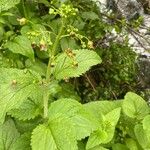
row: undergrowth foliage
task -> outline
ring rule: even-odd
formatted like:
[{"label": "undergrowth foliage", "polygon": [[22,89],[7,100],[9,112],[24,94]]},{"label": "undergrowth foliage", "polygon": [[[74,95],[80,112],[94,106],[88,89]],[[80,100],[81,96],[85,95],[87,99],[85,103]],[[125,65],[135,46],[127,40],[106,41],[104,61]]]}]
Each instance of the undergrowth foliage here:
[{"label": "undergrowth foliage", "polygon": [[[150,111],[149,107],[145,101],[139,96],[131,92],[127,93],[123,100],[115,101],[102,101],[90,102],[86,104],[82,100],[86,96],[80,97],[81,93],[80,89],[79,82],[75,82],[78,77],[86,76],[93,89],[95,89],[86,73],[93,67],[102,63],[104,51],[98,52],[99,48],[95,47],[92,39],[96,40],[103,37],[106,32],[104,28],[104,22],[97,28],[91,29],[97,25],[97,21],[102,21],[99,17],[97,13],[92,10],[94,7],[98,11],[95,3],[91,1],[83,1],[80,5],[80,1],[65,1],[53,0],[50,2],[46,0],[25,0],[1,0],[0,3],[0,95],[0,150],[92,150],[103,150],[111,149],[116,150],[125,149],[129,150],[150,149],[149,145],[150,141],[149,135]],[[121,76],[121,72],[115,79],[121,81],[121,79],[128,83],[132,77],[128,76],[126,71]],[[128,61],[122,61],[121,64],[123,65]],[[113,56],[109,53],[108,58]],[[105,79],[110,80],[107,76]],[[84,31],[86,27],[88,31]],[[100,35],[97,31],[101,31]],[[129,63],[127,66],[133,65]],[[84,4],[83,9],[81,4]],[[115,46],[116,50],[119,47]]]}]

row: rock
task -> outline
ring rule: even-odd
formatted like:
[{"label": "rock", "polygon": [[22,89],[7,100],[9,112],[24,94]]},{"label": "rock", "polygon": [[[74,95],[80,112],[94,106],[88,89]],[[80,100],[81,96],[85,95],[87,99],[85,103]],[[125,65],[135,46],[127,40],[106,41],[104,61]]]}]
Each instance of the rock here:
[{"label": "rock", "polygon": [[[139,66],[139,81],[141,85],[142,88],[145,89],[146,92],[144,93],[147,93],[148,101],[150,101],[150,9],[150,1],[148,0],[106,0],[99,0],[99,3],[97,3],[100,9],[100,13],[101,12],[105,14],[107,13],[109,15],[113,10],[114,12],[115,14],[116,12],[120,14],[121,12],[122,17],[126,18],[127,24],[130,20],[134,19],[136,20],[137,18],[141,16],[143,18],[143,22],[141,26],[138,28],[138,32],[137,30],[134,30],[134,32],[128,32],[127,30],[129,37],[129,44],[138,55],[137,61]],[[124,38],[123,33],[117,35],[117,33],[113,29],[111,37],[115,37],[117,38],[113,41],[125,41],[121,39]],[[111,4],[112,2],[117,4],[113,5]],[[112,9],[112,5],[116,7]],[[109,3],[111,6],[111,7],[109,7]],[[115,12],[114,10],[115,8],[116,10]],[[107,21],[106,18],[105,21]],[[112,10],[109,9],[111,8]]]}]

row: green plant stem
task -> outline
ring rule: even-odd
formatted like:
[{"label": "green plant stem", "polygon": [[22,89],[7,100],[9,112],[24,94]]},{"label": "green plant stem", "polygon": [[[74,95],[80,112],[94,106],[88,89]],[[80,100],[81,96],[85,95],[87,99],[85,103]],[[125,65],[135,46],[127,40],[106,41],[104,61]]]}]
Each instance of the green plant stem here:
[{"label": "green plant stem", "polygon": [[63,32],[64,28],[64,24],[62,21],[62,24],[58,34],[56,37],[56,39],[53,46],[51,52],[50,50],[50,54],[47,68],[46,75],[46,83],[45,88],[46,86],[45,91],[43,96],[44,110],[44,118],[46,119],[48,116],[48,105],[49,95],[49,91],[48,86],[50,82],[51,68],[51,63],[53,62],[56,50],[59,43],[59,41]]},{"label": "green plant stem", "polygon": [[25,19],[26,18],[28,18],[28,16],[26,11],[25,4],[24,0],[22,0],[22,6]]}]

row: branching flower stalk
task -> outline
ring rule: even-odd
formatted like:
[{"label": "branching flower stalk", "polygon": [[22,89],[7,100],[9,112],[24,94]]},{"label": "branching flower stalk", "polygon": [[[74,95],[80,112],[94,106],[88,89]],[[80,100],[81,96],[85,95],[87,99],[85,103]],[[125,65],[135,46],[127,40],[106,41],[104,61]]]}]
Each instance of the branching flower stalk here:
[{"label": "branching flower stalk", "polygon": [[64,26],[64,22],[65,22],[62,18],[62,22],[58,35],[57,34],[56,39],[53,45],[52,49],[49,54],[49,59],[47,67],[46,76],[45,91],[43,95],[44,111],[44,118],[45,120],[48,116],[48,108],[49,94],[49,90],[48,86],[50,82],[51,70],[51,65],[54,59],[56,50],[59,43],[59,41],[61,38],[62,32],[63,34]]}]

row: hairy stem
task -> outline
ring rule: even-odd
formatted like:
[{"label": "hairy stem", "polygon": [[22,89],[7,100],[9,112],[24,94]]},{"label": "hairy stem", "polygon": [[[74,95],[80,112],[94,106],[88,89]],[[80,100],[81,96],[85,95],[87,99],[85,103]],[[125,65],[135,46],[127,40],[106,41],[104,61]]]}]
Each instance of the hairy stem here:
[{"label": "hairy stem", "polygon": [[51,63],[53,62],[56,50],[59,43],[60,38],[63,32],[64,26],[64,24],[63,21],[59,31],[58,35],[57,35],[51,51],[50,51],[48,64],[46,74],[46,86],[45,91],[43,95],[44,110],[44,118],[46,119],[48,116],[48,107],[49,95],[49,91],[48,86],[50,82],[51,68]]}]

